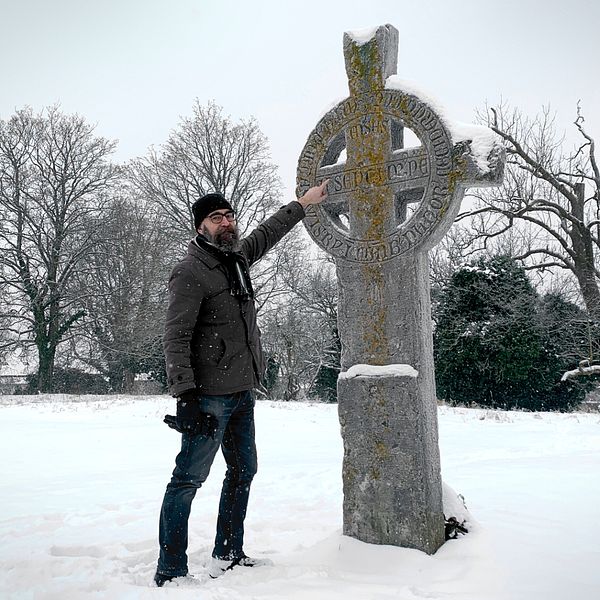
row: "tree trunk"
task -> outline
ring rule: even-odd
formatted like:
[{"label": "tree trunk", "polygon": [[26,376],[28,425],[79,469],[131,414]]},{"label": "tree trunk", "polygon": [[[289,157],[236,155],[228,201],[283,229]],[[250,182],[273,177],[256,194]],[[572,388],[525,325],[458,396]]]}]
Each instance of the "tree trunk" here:
[{"label": "tree trunk", "polygon": [[39,361],[37,379],[37,389],[38,393],[49,393],[54,391],[54,367],[56,350],[55,346],[50,347],[46,344],[40,344],[38,347],[38,357]]},{"label": "tree trunk", "polygon": [[586,268],[578,269],[576,275],[586,309],[591,320],[597,323],[600,323],[600,292],[594,271],[589,268],[589,266]]},{"label": "tree trunk", "polygon": [[126,393],[130,394],[134,392],[134,387],[135,373],[129,369],[125,368],[123,372],[122,389],[123,393]]},{"label": "tree trunk", "polygon": [[107,360],[108,366],[108,371],[107,375],[109,382],[111,392],[116,393],[121,393],[123,389],[124,374],[122,369],[118,362],[119,361]]},{"label": "tree trunk", "polygon": [[571,241],[575,257],[575,273],[588,314],[593,322],[600,322],[600,292],[595,270],[595,244],[589,229],[585,225],[584,214],[585,192],[584,184],[577,184],[575,189],[577,201],[571,203],[572,214],[578,219],[579,225],[573,225],[570,232]]}]

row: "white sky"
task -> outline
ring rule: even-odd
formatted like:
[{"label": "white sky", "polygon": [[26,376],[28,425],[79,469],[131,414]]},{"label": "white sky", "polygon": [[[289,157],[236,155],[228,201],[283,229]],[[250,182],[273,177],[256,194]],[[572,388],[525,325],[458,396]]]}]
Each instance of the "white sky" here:
[{"label": "white sky", "polygon": [[389,0],[308,0],[289,2],[282,0],[0,0],[0,64],[1,68],[0,117],[5,119],[17,108],[29,105],[37,109],[59,101],[64,112],[78,112],[97,125],[97,133],[120,140],[116,158],[123,161],[146,152],[147,146],[161,144],[182,115],[189,114],[195,97],[203,104],[213,99],[235,119],[254,115],[271,142],[272,154],[291,198],[295,182],[296,161],[306,138],[327,106],[348,95],[342,49],[342,32],[390,23],[400,30],[399,76],[413,81],[444,105],[450,118],[472,123],[475,109],[503,97],[532,114],[550,102],[562,132],[575,119],[577,99],[581,99],[590,132],[600,141],[599,35],[600,5],[596,0]]}]

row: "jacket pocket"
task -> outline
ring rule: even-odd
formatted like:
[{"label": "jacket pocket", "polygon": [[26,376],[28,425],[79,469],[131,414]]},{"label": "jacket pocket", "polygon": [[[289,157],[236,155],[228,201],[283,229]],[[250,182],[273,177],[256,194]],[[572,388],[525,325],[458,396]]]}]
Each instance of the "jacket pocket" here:
[{"label": "jacket pocket", "polygon": [[240,362],[247,350],[247,346],[244,342],[222,339],[225,348],[224,352],[217,364],[218,369],[228,369]]}]

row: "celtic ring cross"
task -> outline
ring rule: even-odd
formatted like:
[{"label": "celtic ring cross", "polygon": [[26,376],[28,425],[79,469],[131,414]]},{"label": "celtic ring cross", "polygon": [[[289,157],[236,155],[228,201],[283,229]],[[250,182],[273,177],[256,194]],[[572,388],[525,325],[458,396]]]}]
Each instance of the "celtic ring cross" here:
[{"label": "celtic ring cross", "polygon": [[[309,136],[299,159],[297,175],[297,191],[300,196],[311,186],[329,178],[328,199],[320,205],[309,207],[304,223],[309,233],[318,245],[337,258],[360,263],[383,262],[417,249],[427,250],[435,245],[451,225],[466,188],[472,185],[493,185],[499,177],[497,173],[482,173],[471,156],[468,143],[453,144],[447,125],[431,106],[416,95],[403,90],[386,88],[386,78],[396,73],[398,33],[391,25],[378,27],[374,37],[363,43],[358,43],[346,34],[344,38],[344,53],[351,95],[325,114]],[[422,145],[404,148],[404,128],[414,132]]]}]

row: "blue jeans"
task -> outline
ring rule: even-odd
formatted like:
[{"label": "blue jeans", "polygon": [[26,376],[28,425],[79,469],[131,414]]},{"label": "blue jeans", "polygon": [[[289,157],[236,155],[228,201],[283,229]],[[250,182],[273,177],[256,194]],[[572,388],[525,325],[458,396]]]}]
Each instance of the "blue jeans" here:
[{"label": "blue jeans", "polygon": [[207,478],[218,448],[221,447],[227,466],[226,474],[221,493],[214,550],[212,556],[216,558],[234,560],[243,554],[244,521],[249,497],[250,484],[257,470],[257,458],[255,442],[254,411],[254,400],[250,390],[229,395],[200,397],[201,411],[214,414],[218,421],[218,428],[214,438],[201,435],[182,434],[182,445],[171,480],[167,486],[160,514],[159,535],[160,551],[157,571],[164,575],[178,577],[187,574],[188,521],[192,502],[197,491]]}]

